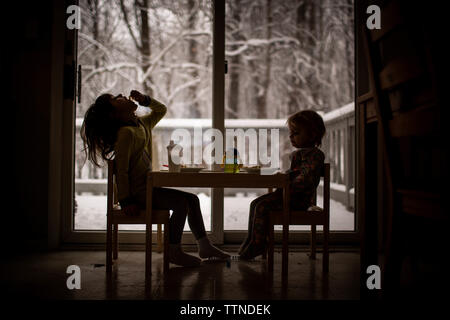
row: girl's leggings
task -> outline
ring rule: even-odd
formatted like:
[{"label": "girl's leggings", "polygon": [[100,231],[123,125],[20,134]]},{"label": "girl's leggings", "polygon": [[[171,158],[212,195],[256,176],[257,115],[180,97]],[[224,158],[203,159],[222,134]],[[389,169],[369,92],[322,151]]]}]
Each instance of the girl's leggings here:
[{"label": "girl's leggings", "polygon": [[203,218],[201,212],[199,198],[194,194],[174,189],[166,188],[160,188],[154,187],[153,192],[152,201],[154,210],[172,210],[173,212],[169,221],[169,237],[171,245],[181,243],[182,235],[187,216],[189,226],[197,240],[207,235],[206,234]]}]

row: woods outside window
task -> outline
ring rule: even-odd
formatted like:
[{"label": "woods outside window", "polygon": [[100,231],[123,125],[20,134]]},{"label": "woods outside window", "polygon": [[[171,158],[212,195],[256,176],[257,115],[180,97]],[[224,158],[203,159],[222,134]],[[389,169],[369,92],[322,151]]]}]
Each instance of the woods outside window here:
[{"label": "woods outside window", "polygon": [[[79,131],[84,113],[97,96],[105,92],[126,94],[133,88],[153,96],[168,107],[167,114],[154,130],[153,170],[159,170],[167,161],[167,149],[171,132],[178,127],[192,131],[199,126],[206,130],[219,120],[225,128],[258,129],[279,129],[281,169],[285,170],[289,165],[288,153],[293,150],[289,143],[285,121],[288,115],[303,109],[314,109],[323,115],[327,128],[323,149],[332,168],[332,180],[331,231],[355,231],[353,174],[354,140],[354,50],[353,1],[274,0],[230,0],[225,2],[225,20],[217,19],[213,2],[202,0],[166,1],[161,0],[80,0],[82,21],[78,36],[78,63],[81,67],[81,100],[76,104],[75,121],[74,177],[75,181],[74,209],[71,230],[80,236],[79,241],[98,241],[91,236],[106,229],[106,169],[98,169],[86,162]],[[214,197],[210,189],[190,190],[200,197],[205,224],[208,231],[218,233],[224,241],[239,242],[247,228],[248,210],[251,200],[268,190],[225,189],[221,198]],[[228,72],[221,93],[213,92],[213,67],[218,57],[213,48],[215,17],[226,40],[218,46],[224,50]],[[123,230],[130,230],[129,243],[139,238],[132,230],[144,230],[145,226],[119,226]],[[214,101],[214,95],[224,96],[223,109],[213,121],[214,108],[221,108]],[[138,113],[144,114],[150,110],[139,106]],[[191,242],[194,238],[183,236],[184,241]],[[291,228],[298,231],[306,228]],[[91,237],[83,236],[87,231]]]}]

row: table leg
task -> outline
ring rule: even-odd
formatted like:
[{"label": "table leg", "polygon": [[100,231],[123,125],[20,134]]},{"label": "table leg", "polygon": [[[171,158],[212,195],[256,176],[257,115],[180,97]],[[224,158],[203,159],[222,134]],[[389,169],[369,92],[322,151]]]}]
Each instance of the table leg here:
[{"label": "table leg", "polygon": [[151,175],[147,179],[147,188],[146,211],[146,215],[145,219],[146,227],[146,242],[145,247],[146,247],[145,270],[145,277],[146,281],[150,281],[151,277],[152,252],[152,220],[151,222],[152,214],[152,201],[153,185]]},{"label": "table leg", "polygon": [[282,261],[282,276],[283,282],[287,280],[288,270],[288,252],[289,230],[289,180],[283,189],[283,228]]}]

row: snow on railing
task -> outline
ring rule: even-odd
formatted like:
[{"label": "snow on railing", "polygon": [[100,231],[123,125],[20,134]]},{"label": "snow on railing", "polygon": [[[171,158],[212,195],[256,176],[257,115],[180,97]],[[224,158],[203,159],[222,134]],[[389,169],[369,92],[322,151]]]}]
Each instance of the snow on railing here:
[{"label": "snow on railing", "polygon": [[330,163],[330,179],[332,183],[331,187],[332,191],[331,197],[343,203],[350,209],[354,207],[354,195],[350,190],[354,188],[355,158],[355,126],[354,103],[351,103],[327,113],[323,117],[327,131],[323,141],[323,150],[326,156],[325,161]]},{"label": "snow on railing", "polygon": [[338,120],[343,119],[341,118],[353,117],[355,104],[353,102],[331,111],[323,115],[323,119],[326,124]]}]

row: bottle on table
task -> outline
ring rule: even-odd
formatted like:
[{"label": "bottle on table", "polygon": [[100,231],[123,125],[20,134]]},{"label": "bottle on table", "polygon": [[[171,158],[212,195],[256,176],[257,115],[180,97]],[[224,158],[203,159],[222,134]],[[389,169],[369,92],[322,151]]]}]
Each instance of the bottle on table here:
[{"label": "bottle on table", "polygon": [[237,137],[234,137],[234,146],[226,151],[224,155],[224,172],[231,173],[238,173],[239,171],[239,162],[238,158],[239,158],[238,154],[237,145]]}]

